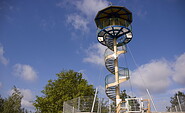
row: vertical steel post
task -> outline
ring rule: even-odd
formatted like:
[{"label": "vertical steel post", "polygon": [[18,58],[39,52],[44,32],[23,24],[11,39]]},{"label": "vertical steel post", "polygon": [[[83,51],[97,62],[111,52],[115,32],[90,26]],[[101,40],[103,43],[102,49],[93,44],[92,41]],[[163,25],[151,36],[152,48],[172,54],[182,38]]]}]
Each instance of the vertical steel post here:
[{"label": "vertical steel post", "polygon": [[107,113],[111,113],[111,103],[109,98],[109,112]]},{"label": "vertical steel post", "polygon": [[176,105],[175,108],[176,112],[178,112],[177,107]]},{"label": "vertical steel post", "polygon": [[182,109],[181,105],[178,94],[177,93],[177,98],[180,110],[182,113]]},{"label": "vertical steel post", "polygon": [[96,99],[97,94],[97,90],[99,89],[96,88],[95,94],[92,107],[91,112],[93,112]]},{"label": "vertical steel post", "polygon": [[151,101],[153,106],[155,110],[156,113],[157,111],[157,110],[152,97],[151,97],[150,93],[148,89],[146,89],[147,92]]},{"label": "vertical steel post", "polygon": [[78,97],[78,113],[80,110],[80,97]]},{"label": "vertical steel post", "polygon": [[115,56],[116,56],[114,61],[115,67],[115,81],[117,85],[116,88],[116,113],[119,113],[120,109],[120,103],[119,105],[120,95],[119,81],[118,65],[118,61],[117,52],[117,40],[118,39],[114,38],[114,52]]}]

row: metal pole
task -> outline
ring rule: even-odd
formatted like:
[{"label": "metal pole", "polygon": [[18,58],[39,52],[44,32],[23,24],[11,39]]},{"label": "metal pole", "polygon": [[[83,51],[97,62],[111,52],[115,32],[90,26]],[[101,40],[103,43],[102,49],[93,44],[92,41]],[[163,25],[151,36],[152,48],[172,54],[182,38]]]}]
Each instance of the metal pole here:
[{"label": "metal pole", "polygon": [[96,89],[94,99],[92,107],[91,112],[93,112],[95,102],[97,93],[97,87]]},{"label": "metal pole", "polygon": [[75,109],[73,105],[73,113],[75,113]]},{"label": "metal pole", "polygon": [[80,110],[80,97],[78,97],[78,113]]},{"label": "metal pole", "polygon": [[177,106],[175,106],[176,113],[178,111],[177,108]]},{"label": "metal pole", "polygon": [[109,98],[109,113],[111,113],[111,103]]},{"label": "metal pole", "polygon": [[150,94],[148,89],[146,89],[147,92],[152,103],[155,110],[156,113],[157,111],[157,110],[154,103],[152,98]]},{"label": "metal pole", "polygon": [[101,113],[100,110],[100,97],[98,100],[98,104],[97,113]]},{"label": "metal pole", "polygon": [[[64,113],[66,105],[65,106],[65,101],[63,104],[63,113]],[[35,111],[38,111],[38,109],[36,107],[37,110]]]},{"label": "metal pole", "polygon": [[120,103],[119,105],[120,100],[119,102],[120,98],[120,94],[119,81],[118,67],[118,63],[117,50],[117,42],[115,37],[114,39],[114,53],[116,56],[115,61],[114,59],[115,69],[115,81],[117,85],[116,88],[116,113],[119,113],[120,109]]},{"label": "metal pole", "polygon": [[180,110],[182,113],[182,109],[181,105],[178,94],[177,93],[177,98]]},{"label": "metal pole", "polygon": [[100,113],[101,113],[102,105],[100,102]]}]

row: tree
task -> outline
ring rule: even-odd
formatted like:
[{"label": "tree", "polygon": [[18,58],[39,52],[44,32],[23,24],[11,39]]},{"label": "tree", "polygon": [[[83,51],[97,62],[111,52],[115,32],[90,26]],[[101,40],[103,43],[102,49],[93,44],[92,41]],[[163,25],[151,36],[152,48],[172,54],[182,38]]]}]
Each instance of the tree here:
[{"label": "tree", "polygon": [[[173,97],[171,97],[170,104],[171,102],[171,106],[167,106],[166,109],[167,107],[167,111],[177,111],[175,110],[180,111],[180,108],[182,108],[182,111],[185,111],[185,94],[183,92],[177,91],[179,92],[175,93]],[[178,100],[179,98],[179,102]],[[180,107],[179,105],[180,103]]]},{"label": "tree", "polygon": [[1,96],[0,94],[0,113],[2,113],[4,110],[4,105],[3,107],[4,103],[4,100]]},{"label": "tree", "polygon": [[123,90],[122,92],[121,90],[120,97],[122,100],[123,101],[125,101],[126,98],[131,98],[131,96],[129,96],[126,92],[126,90]]},{"label": "tree", "polygon": [[16,88],[16,87],[15,85],[12,89],[12,94],[7,98],[2,98],[0,94],[0,113],[28,113],[28,111],[24,108],[21,107],[21,103],[23,96],[20,91]]},{"label": "tree", "polygon": [[45,86],[44,90],[40,91],[43,93],[43,96],[39,97],[40,96],[36,96],[36,99],[33,105],[36,107],[37,111],[39,111],[43,113],[61,113],[63,109],[63,102],[75,98],[82,96],[94,96],[95,88],[94,90],[93,85],[88,85],[88,81],[82,78],[82,73],[75,72],[72,70],[68,70],[70,71],[63,71],[60,73],[56,74],[58,78],[55,80],[49,80],[47,85]]},{"label": "tree", "polygon": [[3,105],[2,103],[3,108],[2,113],[23,113],[24,112],[22,108],[21,107],[21,101],[23,97],[21,94],[21,92],[14,86],[12,90],[13,90],[13,91],[12,95],[7,98],[3,99]]}]

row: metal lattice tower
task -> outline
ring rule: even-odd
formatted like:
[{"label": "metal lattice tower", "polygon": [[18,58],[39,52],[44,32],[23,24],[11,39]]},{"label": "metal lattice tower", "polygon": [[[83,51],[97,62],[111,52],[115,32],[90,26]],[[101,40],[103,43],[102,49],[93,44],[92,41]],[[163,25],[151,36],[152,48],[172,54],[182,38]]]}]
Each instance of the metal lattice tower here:
[{"label": "metal lattice tower", "polygon": [[107,69],[111,74],[107,75],[105,79],[105,81],[106,95],[111,99],[116,102],[116,113],[119,113],[120,109],[120,104],[119,104],[121,100],[120,97],[120,88],[119,84],[129,79],[129,72],[128,68],[120,67],[118,65],[118,56],[127,52],[126,48],[126,44],[130,42],[132,38],[131,24],[132,22],[132,14],[127,8],[118,6],[110,6],[106,8],[101,10],[97,13],[97,14],[95,18],[95,22],[97,26],[97,37],[99,42],[103,45],[107,47],[104,57],[105,63],[105,65]]}]

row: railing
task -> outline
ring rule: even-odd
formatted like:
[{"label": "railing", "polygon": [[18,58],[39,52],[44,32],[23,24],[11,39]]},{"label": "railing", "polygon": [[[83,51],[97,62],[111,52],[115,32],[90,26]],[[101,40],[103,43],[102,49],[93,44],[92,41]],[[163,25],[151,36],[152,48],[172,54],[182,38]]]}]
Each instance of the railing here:
[{"label": "railing", "polygon": [[[114,52],[108,48],[107,48],[104,53],[104,57],[106,60],[107,56],[115,54],[114,53]],[[122,51],[126,52],[126,45],[123,45],[117,48],[119,50],[117,51]]]},{"label": "railing", "polygon": [[[119,73],[118,71],[119,75],[119,80],[125,79],[129,79],[129,72],[128,68],[120,67],[119,68]],[[112,84],[110,83],[115,83],[115,75],[114,74],[110,74],[106,76],[105,79],[105,85]]]},{"label": "railing", "polygon": [[130,29],[131,31],[130,27],[131,29],[131,24],[127,21],[123,19],[119,18],[108,18],[110,19],[105,19],[105,20],[100,22],[97,27],[100,28],[102,28],[113,25],[117,25],[124,26]]},{"label": "railing", "polygon": [[110,74],[106,76],[105,79],[105,85],[107,85],[115,82],[115,75],[114,74]]},{"label": "railing", "polygon": [[120,112],[135,113],[142,113],[146,112],[147,113],[151,113],[150,106],[150,100],[148,99],[134,98],[126,98],[125,101],[121,101],[120,104],[121,107]]}]

